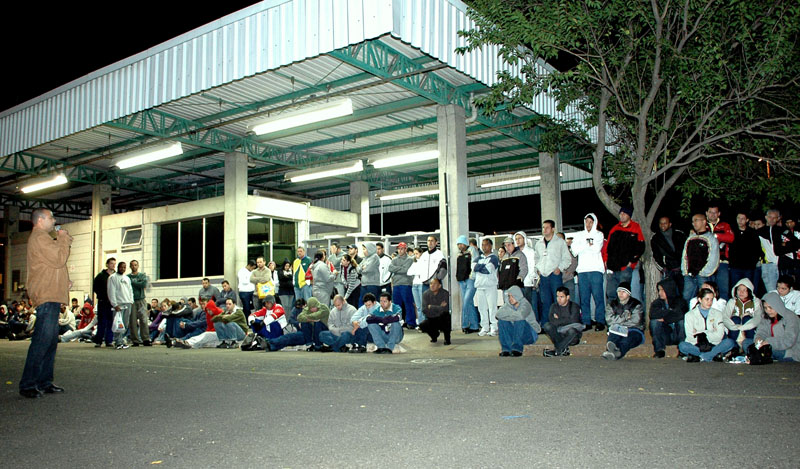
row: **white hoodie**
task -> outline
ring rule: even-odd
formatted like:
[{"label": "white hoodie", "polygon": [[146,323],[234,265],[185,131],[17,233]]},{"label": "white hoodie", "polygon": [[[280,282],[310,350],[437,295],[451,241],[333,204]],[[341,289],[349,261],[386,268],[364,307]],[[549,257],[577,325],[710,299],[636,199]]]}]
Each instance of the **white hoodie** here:
[{"label": "white hoodie", "polygon": [[534,287],[538,282],[538,274],[535,268],[535,259],[536,255],[534,249],[528,246],[527,240],[527,236],[524,232],[520,231],[515,233],[513,237],[515,246],[516,246],[516,236],[521,235],[525,241],[524,243],[524,247],[521,249],[527,260],[528,270],[527,274],[523,281],[524,287]]},{"label": "white hoodie", "polygon": [[573,235],[572,252],[577,258],[578,262],[576,270],[577,273],[592,272],[605,272],[605,266],[602,256],[602,250],[604,242],[604,236],[602,232],[598,230],[597,216],[593,213],[588,213],[584,219],[589,216],[594,222],[591,231],[584,230]]}]

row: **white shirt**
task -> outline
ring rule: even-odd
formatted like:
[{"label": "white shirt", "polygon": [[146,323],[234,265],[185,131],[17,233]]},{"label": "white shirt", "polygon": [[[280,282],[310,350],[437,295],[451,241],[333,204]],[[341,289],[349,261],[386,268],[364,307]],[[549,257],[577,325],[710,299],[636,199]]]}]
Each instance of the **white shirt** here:
[{"label": "white shirt", "polygon": [[238,279],[238,292],[254,292],[256,286],[250,282],[251,271],[244,267],[239,270],[237,275]]},{"label": "white shirt", "polygon": [[129,304],[133,304],[133,294],[130,279],[127,275],[120,275],[117,271],[109,277],[107,285],[108,291],[108,295],[111,305],[115,307],[120,305]]}]

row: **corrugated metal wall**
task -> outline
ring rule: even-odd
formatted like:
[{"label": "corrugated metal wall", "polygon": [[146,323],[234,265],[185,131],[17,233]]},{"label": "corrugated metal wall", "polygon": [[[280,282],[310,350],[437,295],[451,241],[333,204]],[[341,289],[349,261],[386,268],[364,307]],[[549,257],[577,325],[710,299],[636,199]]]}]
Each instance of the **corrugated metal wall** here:
[{"label": "corrugated metal wall", "polygon": [[[485,179],[489,176],[482,176],[478,177],[469,177],[469,183],[468,190],[470,203],[475,202],[539,194],[539,186],[537,182],[523,184],[518,187],[500,187],[492,189],[482,189],[477,187],[477,181]],[[381,209],[381,201],[376,198],[378,191],[370,191],[370,213],[375,214],[392,212],[434,207],[439,205],[438,199],[427,201],[419,199],[398,200],[384,203]],[[592,187],[591,174],[581,169],[562,163],[560,167],[562,184],[561,191]],[[313,200],[312,205],[336,210],[349,211],[350,207],[349,200],[349,194]],[[511,176],[520,171],[503,172],[503,176]]]},{"label": "corrugated metal wall", "polygon": [[392,26],[392,0],[274,0],[260,3],[191,32],[143,53],[82,78],[30,103],[21,105],[0,117],[0,155],[8,155],[99,125],[111,120],[233,81],[389,33]]}]

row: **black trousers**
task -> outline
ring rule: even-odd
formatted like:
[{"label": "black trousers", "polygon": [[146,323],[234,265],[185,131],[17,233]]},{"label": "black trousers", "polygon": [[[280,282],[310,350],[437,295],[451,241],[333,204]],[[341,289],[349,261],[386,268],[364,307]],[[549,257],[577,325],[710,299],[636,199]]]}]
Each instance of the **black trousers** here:
[{"label": "black trousers", "polygon": [[440,332],[443,333],[446,342],[450,342],[451,324],[451,313],[446,313],[434,318],[428,318],[419,324],[419,327],[421,331],[427,334],[433,339],[438,339]]}]

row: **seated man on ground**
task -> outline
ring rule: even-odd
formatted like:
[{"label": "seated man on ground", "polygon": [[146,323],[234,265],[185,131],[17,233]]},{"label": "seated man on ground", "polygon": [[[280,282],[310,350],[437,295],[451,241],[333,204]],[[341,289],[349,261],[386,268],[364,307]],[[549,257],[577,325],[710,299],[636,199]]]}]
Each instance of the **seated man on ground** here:
[{"label": "seated man on ground", "polygon": [[684,317],[689,308],[674,280],[670,277],[666,277],[657,284],[658,298],[651,303],[650,312],[650,328],[653,342],[654,358],[665,358],[667,345],[677,345],[685,340]]},{"label": "seated man on ground", "polygon": [[328,330],[320,332],[320,339],[324,345],[320,351],[325,352],[335,351],[338,352],[347,352],[349,349],[347,344],[352,343],[354,338],[352,331],[353,327],[351,319],[356,312],[356,308],[344,300],[343,296],[337,294],[333,300],[333,307],[330,311],[328,322]]},{"label": "seated man on ground", "polygon": [[531,305],[525,298],[520,287],[512,284],[504,293],[505,304],[499,308],[496,315],[498,322],[499,341],[501,346],[500,357],[518,357],[523,355],[524,345],[529,345],[535,343],[541,330],[535,314]]},{"label": "seated man on ground", "polygon": [[372,338],[368,329],[367,317],[373,315],[380,307],[377,302],[375,297],[372,293],[368,293],[363,296],[363,305],[355,312],[351,318],[353,340],[350,353],[365,353],[367,342],[372,342]]},{"label": "seated man on ground", "polygon": [[759,347],[769,344],[772,349],[772,358],[777,361],[800,361],[800,341],[798,337],[800,333],[800,320],[794,312],[787,309],[777,292],[771,292],[764,296],[764,311],[763,318],[758,327],[755,334],[755,341]]},{"label": "seated man on ground", "polygon": [[164,340],[168,347],[171,346],[171,338],[180,337],[186,334],[185,327],[180,327],[180,322],[192,321],[202,317],[203,312],[195,313],[189,305],[183,302],[178,302],[170,301],[168,309],[162,311],[162,317],[164,317],[166,322],[164,332]]},{"label": "seated man on ground", "polygon": [[429,289],[422,294],[422,310],[426,319],[420,323],[419,329],[430,336],[432,343],[436,343],[440,332],[444,334],[444,345],[450,345],[451,331],[451,314],[449,308],[449,294],[446,290],[442,288],[440,280],[434,277],[429,283]]},{"label": "seated man on ground", "polygon": [[90,341],[94,328],[98,322],[92,306],[90,303],[86,302],[81,311],[81,320],[76,330],[70,331],[60,336],[61,342],[69,342],[76,339],[82,339],[86,341]]},{"label": "seated man on ground", "polygon": [[268,295],[261,299],[262,308],[256,311],[252,312],[247,321],[253,333],[267,339],[276,338],[283,334],[283,329],[287,324],[284,308],[279,304],[277,304],[274,295]]},{"label": "seated man on ground", "polygon": [[735,342],[726,336],[727,330],[723,324],[726,317],[724,311],[714,308],[715,295],[713,291],[702,287],[698,293],[698,304],[685,315],[685,340],[679,344],[679,350],[686,355],[686,362],[715,361],[723,361],[723,355],[730,351],[735,346]]},{"label": "seated man on ground", "polygon": [[[169,339],[181,338],[185,340],[199,335],[206,330],[207,323],[206,318],[206,311],[201,307],[191,309],[195,313],[191,319],[181,318],[177,319],[173,332],[167,338],[167,346],[170,347]],[[187,307],[191,308],[194,303],[194,299],[190,298]],[[205,301],[201,299],[202,306],[208,306]],[[169,321],[167,325],[169,326]]]},{"label": "seated man on ground", "polygon": [[402,314],[402,310],[400,306],[392,303],[391,298],[391,293],[386,291],[380,293],[379,308],[371,314],[367,316],[366,320],[368,330],[377,348],[374,353],[379,354],[384,354],[393,353],[396,345],[402,341],[404,335],[401,318]]},{"label": "seated man on ground", "polygon": [[215,315],[212,319],[219,343],[216,348],[234,349],[238,347],[237,342],[244,340],[247,329],[247,323],[242,308],[236,306],[235,301],[231,298],[227,298],[225,306],[225,310],[218,312],[219,308],[215,305],[209,307]]},{"label": "seated man on ground", "polygon": [[543,349],[543,356],[547,357],[566,356],[570,356],[569,346],[576,344],[580,341],[584,327],[581,320],[581,312],[580,308],[576,303],[571,301],[568,287],[562,286],[556,289],[556,302],[551,305],[548,318],[550,320],[542,326],[542,330],[549,336],[554,345],[554,349]]},{"label": "seated man on ground", "polygon": [[235,306],[238,299],[236,293],[232,289],[231,285],[227,280],[223,280],[221,286],[222,284],[222,289],[219,294],[215,299],[216,305],[220,307],[224,307],[227,299],[232,299]]},{"label": "seated man on ground", "polygon": [[617,298],[611,301],[606,307],[606,323],[609,329],[606,350],[602,355],[606,360],[621,360],[629,350],[644,343],[645,316],[642,304],[636,299],[631,296],[630,282],[620,282],[617,291]]},{"label": "seated man on ground", "polygon": [[67,308],[67,305],[62,304],[61,309],[58,320],[59,329],[58,334],[62,335],[68,332],[74,331],[76,327],[76,318],[74,314],[71,310]]},{"label": "seated man on ground", "polygon": [[173,339],[174,345],[179,348],[189,349],[194,348],[212,348],[217,346],[220,342],[215,327],[214,317],[224,312],[216,306],[213,301],[208,301],[204,303],[205,307],[205,314],[206,326],[204,331],[200,334],[187,339]]},{"label": "seated man on ground", "polygon": [[312,297],[307,300],[306,306],[303,310],[297,317],[300,327],[299,331],[286,334],[280,336],[266,341],[266,351],[278,351],[288,346],[307,345],[307,351],[316,351],[321,349],[322,345],[319,336],[322,331],[328,330],[327,323],[329,317],[330,311],[328,307],[321,304],[316,298]]},{"label": "seated man on ground", "polygon": [[794,284],[794,279],[788,275],[782,275],[777,282],[777,288],[776,290],[787,309],[793,312],[797,315],[800,315],[800,291],[798,291],[793,288]]}]

